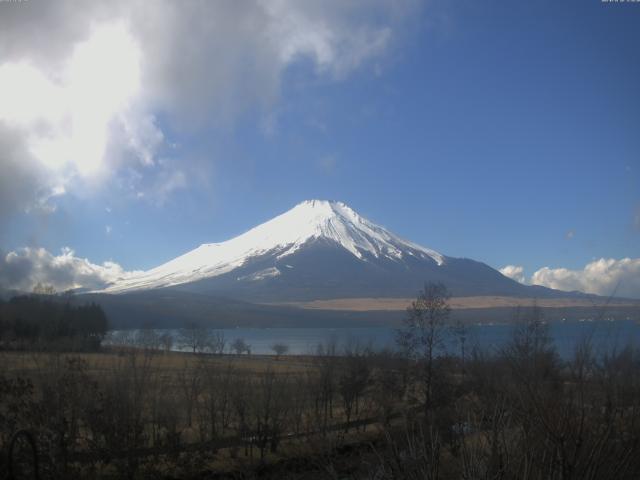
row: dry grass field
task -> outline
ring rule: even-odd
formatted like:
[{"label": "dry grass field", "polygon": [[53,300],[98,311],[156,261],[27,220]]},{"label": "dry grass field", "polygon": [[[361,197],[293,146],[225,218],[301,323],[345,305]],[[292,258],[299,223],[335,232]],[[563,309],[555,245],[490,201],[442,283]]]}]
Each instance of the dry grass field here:
[{"label": "dry grass field", "polygon": [[[535,303],[540,307],[545,308],[590,307],[599,306],[598,302],[588,298],[567,298],[541,299],[495,296],[473,296],[471,297],[452,297],[449,302],[452,309],[469,309],[523,307],[529,307]],[[279,305],[295,306],[306,309],[354,311],[404,311],[414,299],[408,298],[344,298],[342,299],[316,300],[305,302],[290,302]],[[640,307],[640,301],[621,299],[614,299],[606,303],[611,306]]]},{"label": "dry grass field", "polygon": [[[7,455],[8,446],[16,431],[32,431],[40,461],[40,478],[110,478],[323,479],[352,478],[387,480],[448,480],[458,478],[525,478],[532,467],[538,478],[634,480],[640,470],[640,354],[632,348],[599,358],[585,345],[575,359],[562,363],[551,346],[543,323],[529,322],[502,353],[474,352],[463,362],[456,358],[400,357],[366,350],[304,356],[211,355],[128,348],[97,353],[0,352],[0,479],[9,464],[29,472],[28,445],[21,455]],[[576,476],[560,476],[561,468],[572,468]],[[564,438],[576,439],[569,446]]]},{"label": "dry grass field", "polygon": [[[309,356],[283,356],[278,359],[272,355],[211,355],[193,354],[186,352],[169,351],[171,352],[155,352],[147,357],[153,368],[161,371],[168,375],[196,366],[207,368],[225,368],[230,367],[239,373],[256,374],[272,371],[283,373],[299,374],[309,370],[313,365],[313,358]],[[86,363],[87,371],[92,375],[100,375],[110,371],[115,367],[122,363],[123,359],[131,356],[132,352],[142,360],[145,352],[132,349],[122,349],[112,348],[102,352],[76,353],[42,352],[0,351],[0,362],[3,372],[10,375],[35,373],[53,368],[58,364],[64,363],[66,359],[80,359]]]},{"label": "dry grass field", "polygon": [[[310,459],[328,450],[351,443],[360,444],[375,433],[366,426],[376,422],[379,412],[374,404],[373,365],[363,354],[348,359],[332,356],[280,356],[197,354],[128,348],[89,353],[18,351],[0,351],[0,391],[3,395],[0,404],[0,449],[7,447],[12,434],[19,426],[34,433],[38,450],[44,466],[54,476],[93,476],[110,477],[158,475],[183,476],[205,471],[234,472],[272,465],[277,471],[302,456],[310,471],[315,468]],[[384,392],[381,402],[386,401],[388,393]],[[59,444],[60,439],[65,439],[63,448]]]}]

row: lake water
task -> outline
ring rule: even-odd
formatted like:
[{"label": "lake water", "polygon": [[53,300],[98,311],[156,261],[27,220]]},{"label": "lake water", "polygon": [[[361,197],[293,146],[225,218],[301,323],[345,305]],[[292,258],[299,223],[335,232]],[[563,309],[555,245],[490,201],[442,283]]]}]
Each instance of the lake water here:
[{"label": "lake water", "polygon": [[[227,345],[240,338],[250,345],[252,354],[273,354],[271,347],[275,342],[286,344],[289,348],[289,354],[313,354],[320,343],[336,342],[339,350],[349,344],[370,345],[377,349],[394,348],[395,329],[390,327],[364,327],[362,328],[248,328],[220,329],[215,331],[223,332]],[[618,320],[606,321],[563,322],[550,324],[550,333],[560,355],[565,358],[571,357],[579,341],[590,337],[598,354],[631,345],[640,346],[640,324],[633,321]],[[510,339],[514,327],[509,325],[473,325],[468,328],[467,351],[474,345],[490,349],[498,349]],[[169,332],[177,339],[179,330],[157,330],[158,333]],[[457,350],[450,337],[447,348],[453,353]]]}]

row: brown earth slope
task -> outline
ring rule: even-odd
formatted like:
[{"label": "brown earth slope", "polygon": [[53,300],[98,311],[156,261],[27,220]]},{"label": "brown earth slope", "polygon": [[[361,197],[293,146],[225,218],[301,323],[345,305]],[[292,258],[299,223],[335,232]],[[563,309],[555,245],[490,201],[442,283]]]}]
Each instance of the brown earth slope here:
[{"label": "brown earth slope", "polygon": [[[588,298],[561,298],[541,299],[499,296],[471,296],[467,297],[452,297],[449,303],[453,309],[499,308],[504,307],[531,306],[535,303],[542,308],[591,307],[600,307],[606,305],[613,306],[640,307],[640,300],[617,299],[608,301],[604,298],[600,301]],[[318,300],[303,302],[294,302],[280,303],[279,305],[293,306],[306,309],[352,311],[397,311],[406,309],[414,299],[408,298],[344,298],[342,299]]]}]

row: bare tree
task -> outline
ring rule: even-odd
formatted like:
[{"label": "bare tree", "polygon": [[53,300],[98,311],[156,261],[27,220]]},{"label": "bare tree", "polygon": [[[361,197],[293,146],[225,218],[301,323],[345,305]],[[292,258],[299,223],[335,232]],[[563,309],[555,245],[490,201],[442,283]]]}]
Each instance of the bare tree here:
[{"label": "bare tree", "polygon": [[173,346],[173,343],[174,339],[170,332],[165,332],[160,335],[159,341],[162,348],[164,352],[170,352]]},{"label": "bare tree", "polygon": [[437,354],[443,347],[445,327],[450,315],[450,307],[448,303],[450,296],[445,285],[441,283],[432,283],[428,282],[415,300],[407,310],[407,316],[404,320],[404,326],[396,331],[396,341],[408,357],[413,359],[421,364],[420,380],[422,384],[424,399],[425,412],[429,411],[432,405],[434,378],[434,361]]},{"label": "bare tree", "polygon": [[369,349],[363,349],[357,344],[348,346],[345,350],[342,360],[342,366],[338,378],[338,390],[343,402],[343,406],[346,418],[347,425],[344,429],[348,431],[348,423],[355,417],[359,416],[361,399],[370,381],[371,371],[369,353]]},{"label": "bare tree", "polygon": [[202,369],[200,365],[193,365],[185,359],[185,362],[183,366],[178,372],[177,377],[180,388],[183,395],[185,412],[186,412],[186,422],[189,427],[192,427],[193,411],[196,406],[197,400],[202,388],[202,382],[203,378],[202,373]]},{"label": "bare tree", "polygon": [[309,384],[314,396],[314,406],[315,420],[319,429],[324,433],[328,430],[329,418],[333,418],[333,404],[336,387],[337,347],[337,338],[332,336],[323,343],[318,344],[314,362],[316,366],[316,372],[310,373],[309,380]]},{"label": "bare tree", "polygon": [[454,337],[460,348],[460,358],[462,374],[465,374],[466,347],[469,334],[469,329],[467,324],[461,320],[458,319],[451,327],[451,331]]},{"label": "bare tree", "polygon": [[280,356],[284,355],[288,352],[289,348],[290,347],[286,344],[282,343],[275,343],[271,346],[271,350],[276,354],[276,360],[278,360]]},{"label": "bare tree", "polygon": [[210,333],[207,329],[192,323],[179,331],[178,339],[178,343],[181,348],[192,351],[192,353],[201,353],[207,350],[210,340]]},{"label": "bare tree", "polygon": [[260,454],[260,459],[264,458],[266,448],[270,445],[271,451],[276,452],[279,438],[284,428],[285,421],[289,406],[287,390],[287,377],[279,376],[272,370],[267,370],[258,377],[257,381],[252,384],[253,389],[251,406],[254,435]]},{"label": "bare tree", "polygon": [[548,323],[544,321],[542,309],[534,302],[532,307],[524,309],[520,307],[515,309],[513,317],[514,327],[510,341],[503,350],[503,355],[512,363],[514,374],[523,382],[533,385],[541,381],[555,371],[559,360],[550,335]]},{"label": "bare tree", "polygon": [[145,327],[137,331],[135,337],[135,343],[138,348],[146,349],[150,351],[156,351],[160,349],[161,343],[160,335],[154,329],[149,327]]},{"label": "bare tree", "polygon": [[244,339],[240,338],[237,338],[231,345],[232,350],[238,355],[240,355],[244,353],[250,354],[251,350],[251,349],[250,345],[246,343]]},{"label": "bare tree", "polygon": [[230,427],[232,414],[231,388],[233,387],[233,380],[239,373],[235,371],[231,363],[222,368],[210,362],[202,365],[203,375],[203,379],[201,397],[202,401],[198,403],[201,435],[203,439],[213,440],[225,434]]},{"label": "bare tree", "polygon": [[207,341],[208,345],[208,349],[213,353],[219,355],[223,355],[226,345],[226,341],[225,337],[224,332],[220,331],[216,331],[208,335]]}]

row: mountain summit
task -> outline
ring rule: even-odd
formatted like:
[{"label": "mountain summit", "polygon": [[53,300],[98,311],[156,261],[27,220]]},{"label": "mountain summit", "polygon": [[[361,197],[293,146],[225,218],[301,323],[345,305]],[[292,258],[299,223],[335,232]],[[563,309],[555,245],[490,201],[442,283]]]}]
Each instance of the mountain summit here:
[{"label": "mountain summit", "polygon": [[153,269],[117,282],[106,289],[105,293],[120,293],[169,287],[197,293],[223,294],[238,298],[262,301],[279,301],[328,298],[413,296],[425,281],[442,281],[457,295],[531,295],[529,288],[507,278],[487,265],[472,260],[447,257],[435,251],[405,240],[366,219],[342,202],[308,199],[290,210],[228,241],[202,245],[187,253]]}]

